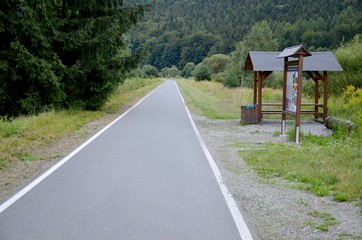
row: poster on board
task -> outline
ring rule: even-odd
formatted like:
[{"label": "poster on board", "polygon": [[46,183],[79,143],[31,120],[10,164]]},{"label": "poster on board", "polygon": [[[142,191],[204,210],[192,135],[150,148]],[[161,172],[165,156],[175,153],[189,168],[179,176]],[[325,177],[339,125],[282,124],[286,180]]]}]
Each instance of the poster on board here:
[{"label": "poster on board", "polygon": [[297,82],[298,76],[298,71],[294,70],[292,71],[288,71],[287,73],[287,77],[286,96],[286,110],[292,112],[296,112],[297,101],[297,97],[298,91],[297,93],[297,88],[298,80]]}]

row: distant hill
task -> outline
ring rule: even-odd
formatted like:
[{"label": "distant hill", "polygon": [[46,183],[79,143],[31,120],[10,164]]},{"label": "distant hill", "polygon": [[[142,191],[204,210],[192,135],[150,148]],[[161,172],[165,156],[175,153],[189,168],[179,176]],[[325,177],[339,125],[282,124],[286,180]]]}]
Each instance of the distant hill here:
[{"label": "distant hill", "polygon": [[[302,43],[311,49],[335,49],[343,41],[347,41],[357,34],[362,34],[362,0],[325,0],[321,1],[309,0],[189,0],[157,0],[150,12],[146,13],[145,21],[134,30],[132,36],[132,48],[133,52],[149,51],[143,64],[150,64],[160,69],[174,65],[182,69],[185,64],[189,62],[199,63],[207,56],[217,53],[227,54],[234,50],[235,44],[243,39],[255,22],[265,20],[269,23],[273,31],[274,38],[278,39],[278,45],[280,50],[286,47]],[[144,3],[148,1],[128,0],[127,4]]]}]

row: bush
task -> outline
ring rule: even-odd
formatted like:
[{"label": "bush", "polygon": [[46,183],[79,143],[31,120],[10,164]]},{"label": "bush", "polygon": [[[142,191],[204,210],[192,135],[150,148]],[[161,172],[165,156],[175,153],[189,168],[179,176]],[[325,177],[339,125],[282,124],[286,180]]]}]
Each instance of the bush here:
[{"label": "bush", "polygon": [[158,69],[155,67],[151,65],[144,65],[142,69],[146,77],[158,77]]},{"label": "bush", "polygon": [[336,95],[340,95],[347,87],[347,86],[351,85],[357,88],[362,88],[362,42],[361,38],[357,34],[354,39],[347,43],[343,44],[337,49],[336,53],[336,57],[343,68],[343,72],[332,72],[329,78],[329,93]]},{"label": "bush", "polygon": [[223,72],[216,74],[212,74],[211,79],[213,81],[221,83],[224,81],[225,77],[225,73]]},{"label": "bush", "polygon": [[223,82],[222,82],[225,87],[233,88],[240,87],[240,71],[238,67],[239,66],[234,65],[226,69],[225,74],[224,72],[224,77]]},{"label": "bush", "polygon": [[195,68],[193,72],[193,75],[196,81],[211,80],[211,69],[210,71],[209,67],[202,63],[199,63]]},{"label": "bush", "polygon": [[181,76],[187,78],[192,77],[192,72],[193,72],[195,68],[195,64],[192,62],[190,62],[186,64],[181,72]]},{"label": "bush", "polygon": [[168,67],[161,69],[161,76],[164,77],[168,77],[175,78],[175,77],[180,75],[181,71],[175,66],[170,67],[172,68],[166,68]]}]

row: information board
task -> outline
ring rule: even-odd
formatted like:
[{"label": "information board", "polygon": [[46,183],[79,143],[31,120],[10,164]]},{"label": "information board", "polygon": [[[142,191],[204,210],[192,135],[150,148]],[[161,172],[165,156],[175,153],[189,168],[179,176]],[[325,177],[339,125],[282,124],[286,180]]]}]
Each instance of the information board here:
[{"label": "information board", "polygon": [[287,75],[286,95],[286,110],[292,112],[296,112],[297,105],[297,101],[298,91],[297,92],[298,86],[298,71],[294,70],[288,70]]}]

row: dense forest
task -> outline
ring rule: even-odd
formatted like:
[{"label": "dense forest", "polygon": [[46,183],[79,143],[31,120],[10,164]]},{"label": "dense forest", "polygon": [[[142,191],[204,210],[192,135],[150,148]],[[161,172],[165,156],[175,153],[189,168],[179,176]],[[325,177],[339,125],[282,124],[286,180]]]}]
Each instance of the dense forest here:
[{"label": "dense forest", "polygon": [[20,0],[0,0],[0,116],[15,116],[21,114],[34,113],[48,109],[57,108],[64,108],[97,109],[106,101],[110,95],[126,77],[127,72],[136,67],[140,61],[139,56],[131,54],[129,50],[129,41],[126,36],[132,26],[138,22],[149,5],[135,5],[124,8],[122,0],[106,0],[102,1],[92,0],[57,0],[53,1],[41,0],[24,1]]},{"label": "dense forest", "polygon": [[[295,0],[225,0],[221,1],[215,0],[157,0],[150,12],[146,14],[145,21],[141,23],[132,31],[132,49],[136,54],[145,50],[148,54],[143,63],[155,66],[159,71],[163,68],[175,66],[181,70],[188,63],[198,64],[205,58],[217,53],[228,54],[236,49],[236,44],[245,38],[255,23],[266,21],[271,28],[273,37],[277,42],[277,49],[280,50],[286,47],[303,43],[311,50],[329,50],[336,49],[343,42],[349,41],[357,34],[362,33],[362,1],[356,0],[326,0],[322,1],[308,0],[303,1]],[[128,3],[142,3],[146,1],[135,0]]]}]

